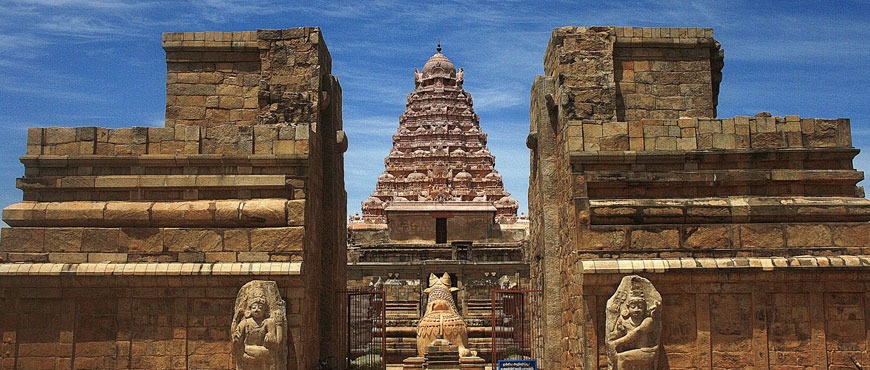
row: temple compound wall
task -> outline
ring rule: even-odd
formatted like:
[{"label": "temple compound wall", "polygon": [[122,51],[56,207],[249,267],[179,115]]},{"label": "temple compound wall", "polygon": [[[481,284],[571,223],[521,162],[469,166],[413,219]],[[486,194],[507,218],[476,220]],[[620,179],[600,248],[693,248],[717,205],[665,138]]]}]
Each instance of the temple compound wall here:
[{"label": "temple compound wall", "polygon": [[[166,126],[106,129],[99,127],[50,127],[29,129],[26,153],[21,159],[26,171],[16,184],[24,193],[22,202],[4,208],[0,262],[0,369],[111,368],[144,369],[235,369],[230,326],[239,289],[252,280],[273,280],[286,305],[287,349],[289,368],[315,369],[321,361],[333,366],[342,360],[343,350],[334,320],[344,312],[339,292],[345,286],[346,244],[346,228],[343,156],[347,143],[342,130],[340,85],[332,75],[330,55],[318,27],[248,32],[165,33],[162,38],[167,60]],[[266,304],[261,292],[250,294]]]},{"label": "temple compound wall", "polygon": [[[532,284],[544,290],[544,369],[608,367],[608,353],[624,360],[652,361],[642,351],[658,352],[658,368],[851,368],[870,362],[867,313],[870,308],[870,204],[857,184],[864,176],[851,165],[859,150],[852,146],[849,120],[761,114],[717,119],[717,98],[724,56],[710,29],[676,28],[567,27],[554,30],[544,59],[545,75],[536,77],[531,96],[531,132],[526,143],[532,150],[529,196],[531,230],[530,257]],[[609,298],[625,275],[638,275],[649,280],[661,294],[660,307],[644,306],[650,319],[662,321],[660,342],[622,346],[638,351],[614,354],[606,343],[621,341],[620,333],[604,320]]]}]

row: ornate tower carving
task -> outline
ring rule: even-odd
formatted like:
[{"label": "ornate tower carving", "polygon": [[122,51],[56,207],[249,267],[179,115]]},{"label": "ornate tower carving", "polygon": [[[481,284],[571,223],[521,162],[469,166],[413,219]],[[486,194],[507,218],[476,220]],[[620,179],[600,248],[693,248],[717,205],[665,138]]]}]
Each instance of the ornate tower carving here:
[{"label": "ornate tower carving", "polygon": [[422,72],[415,69],[415,90],[407,96],[405,112],[400,116],[398,132],[393,136],[393,146],[385,161],[385,171],[379,176],[375,190],[369,198],[362,203],[363,220],[369,223],[385,223],[385,207],[392,202],[459,202],[482,201],[491,203],[496,209],[496,223],[515,223],[518,204],[505,190],[501,177],[494,167],[494,157],[489,151],[486,145],[487,136],[480,128],[478,115],[473,111],[472,95],[463,89],[464,69],[457,70],[453,63],[443,55],[439,44],[437,51],[424,65]]}]

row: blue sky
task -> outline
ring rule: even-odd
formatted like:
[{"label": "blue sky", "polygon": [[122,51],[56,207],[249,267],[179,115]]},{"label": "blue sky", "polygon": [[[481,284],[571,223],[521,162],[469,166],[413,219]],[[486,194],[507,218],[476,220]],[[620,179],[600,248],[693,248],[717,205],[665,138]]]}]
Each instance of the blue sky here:
[{"label": "blue sky", "polygon": [[[540,2],[508,1],[452,1],[430,4],[383,1],[323,1],[286,2],[212,1],[32,0],[20,1],[0,0],[0,129],[4,138],[0,150],[0,207],[22,200],[21,192],[15,188],[15,178],[23,176],[23,167],[17,159],[25,152],[26,128],[53,126],[163,126],[165,96],[165,55],[161,47],[161,32],[202,31],[234,31],[319,25],[333,57],[333,74],[339,77],[344,91],[344,124],[351,144],[345,158],[349,215],[358,212],[360,203],[372,191],[404,108],[405,97],[413,88],[413,68],[420,68],[432,54],[439,38],[445,55],[465,71],[465,88],[473,95],[476,109],[508,191],[520,202],[520,211],[527,211],[528,151],[523,143],[528,130],[529,89],[535,75],[542,73],[542,59],[552,28],[569,25],[602,25],[662,27],[712,27],[726,54],[719,103],[719,116],[750,115],[766,110],[776,115],[797,114],[805,117],[852,118],[853,145],[866,151],[870,146],[870,107],[866,102],[870,53],[865,41],[870,39],[870,1],[850,1],[566,1]],[[854,162],[862,172],[870,168],[868,154],[862,153]]]}]

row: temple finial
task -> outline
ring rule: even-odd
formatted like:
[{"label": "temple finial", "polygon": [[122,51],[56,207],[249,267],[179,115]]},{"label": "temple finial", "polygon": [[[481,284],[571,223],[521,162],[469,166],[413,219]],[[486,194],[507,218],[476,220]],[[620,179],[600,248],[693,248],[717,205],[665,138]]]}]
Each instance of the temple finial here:
[{"label": "temple finial", "polygon": [[441,49],[440,39],[439,37],[437,44],[436,51],[439,53],[441,53],[442,47]]}]

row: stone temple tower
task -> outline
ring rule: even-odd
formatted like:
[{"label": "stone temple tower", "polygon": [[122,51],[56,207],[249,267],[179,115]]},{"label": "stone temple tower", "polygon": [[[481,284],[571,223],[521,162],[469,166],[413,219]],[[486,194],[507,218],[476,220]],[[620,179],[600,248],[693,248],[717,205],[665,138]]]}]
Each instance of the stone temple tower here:
[{"label": "stone temple tower", "polygon": [[478,115],[473,111],[472,95],[463,89],[463,69],[459,69],[442,53],[440,43],[436,52],[425,64],[421,72],[415,69],[415,90],[408,95],[405,112],[400,116],[398,132],[393,136],[393,146],[385,161],[385,171],[379,176],[374,193],[362,204],[363,220],[367,223],[386,223],[388,213],[412,209],[479,213],[490,210],[495,212],[494,221],[500,224],[515,224],[518,204],[505,190],[501,177],[494,167],[494,157],[486,146],[487,136],[480,128]]},{"label": "stone temple tower", "polygon": [[506,192],[501,177],[494,167],[495,158],[487,148],[487,135],[481,130],[471,95],[463,89],[463,70],[458,68],[442,53],[439,45],[436,53],[428,59],[421,71],[414,70],[415,89],[408,95],[391,150],[385,159],[385,170],[378,178],[375,190],[362,205],[362,216],[353,218],[348,225],[348,289],[359,289],[373,286],[385,292],[387,333],[384,357],[387,363],[401,363],[405,358],[417,355],[415,336],[420,313],[425,311],[426,296],[423,291],[431,274],[447,273],[460,291],[456,293],[457,309],[468,323],[469,347],[485,357],[490,353],[491,335],[485,328],[491,327],[490,290],[528,285],[528,264],[523,258],[523,246],[527,243],[528,222],[517,218],[517,201]]}]

